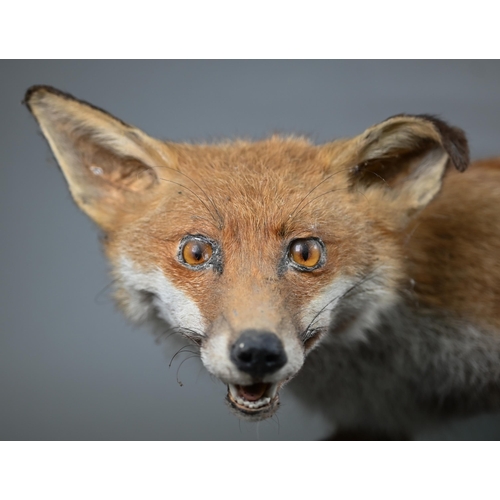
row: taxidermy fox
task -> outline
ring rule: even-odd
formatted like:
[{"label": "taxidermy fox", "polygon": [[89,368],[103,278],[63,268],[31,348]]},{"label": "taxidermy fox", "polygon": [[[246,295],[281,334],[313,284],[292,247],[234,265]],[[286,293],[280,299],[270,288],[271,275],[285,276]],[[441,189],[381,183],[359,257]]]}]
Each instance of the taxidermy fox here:
[{"label": "taxidermy fox", "polygon": [[160,321],[197,344],[205,368],[228,386],[227,401],[237,415],[254,421],[270,417],[279,407],[279,392],[287,382],[308,406],[322,412],[335,424],[338,437],[349,436],[396,438],[410,437],[423,428],[447,419],[500,410],[500,160],[477,162],[463,175],[470,161],[465,133],[430,115],[397,115],[377,124],[357,137],[316,146],[304,138],[275,136],[256,142],[238,141],[196,145],[165,142],[154,139],[97,108],[48,86],[34,86],[26,92],[25,102],[39,124],[65,176],[77,205],[103,229],[105,250],[114,271],[117,303],[133,322]]}]

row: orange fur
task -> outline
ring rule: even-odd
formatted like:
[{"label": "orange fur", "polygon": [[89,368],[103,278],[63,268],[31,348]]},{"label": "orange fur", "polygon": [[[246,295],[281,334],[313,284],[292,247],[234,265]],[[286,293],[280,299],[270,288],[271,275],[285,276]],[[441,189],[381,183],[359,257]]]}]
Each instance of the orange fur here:
[{"label": "orange fur", "polygon": [[[377,211],[376,207],[368,206],[362,195],[353,195],[347,187],[347,163],[335,164],[331,149],[327,152],[303,139],[273,137],[268,140],[252,143],[244,142],[207,146],[175,145],[176,162],[163,171],[160,165],[160,201],[155,201],[155,210],[147,212],[131,224],[126,213],[109,234],[106,245],[107,254],[112,261],[124,251],[145,269],[158,266],[203,309],[206,316],[213,320],[227,296],[242,304],[249,300],[248,290],[257,287],[260,295],[269,289],[266,296],[276,302],[282,297],[287,299],[281,307],[297,312],[340,272],[349,275],[361,274],[371,266],[385,264],[392,268],[399,268],[393,256],[397,251],[397,238],[386,239],[387,230],[374,220],[367,221],[367,215]],[[220,242],[226,259],[224,276],[220,277],[209,274],[195,274],[175,261],[178,243],[184,235],[199,233]],[[279,281],[276,274],[276,265],[283,251],[284,242],[310,236],[319,236],[327,247],[328,259],[326,266],[309,274],[289,274]],[[183,173],[171,184],[171,168]],[[309,198],[306,193],[327,179]],[[240,312],[234,328],[239,331],[242,317]],[[248,302],[245,307],[252,315],[255,308]],[[286,317],[288,312],[282,311],[279,317]],[[267,303],[262,296],[259,303]],[[234,306],[228,305],[227,310],[233,310]]]}]

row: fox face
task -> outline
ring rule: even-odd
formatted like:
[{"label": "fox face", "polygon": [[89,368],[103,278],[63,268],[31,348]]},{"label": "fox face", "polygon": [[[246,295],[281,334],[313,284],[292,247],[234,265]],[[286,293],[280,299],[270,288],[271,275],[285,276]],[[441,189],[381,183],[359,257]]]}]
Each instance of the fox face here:
[{"label": "fox face", "polygon": [[[377,237],[377,229],[344,201],[336,200],[334,211],[326,210],[318,202],[347,189],[332,182],[323,188],[314,204],[304,197],[328,176],[327,163],[318,158],[307,159],[311,145],[276,138],[262,144],[233,146],[215,157],[208,147],[201,151],[200,162],[190,168],[188,153],[177,149],[177,167],[182,174],[172,179],[164,169],[158,184],[165,191],[153,212],[113,233],[107,240],[106,249],[114,268],[120,304],[130,318],[140,320],[147,316],[157,316],[199,345],[203,363],[211,373],[228,385],[228,398],[234,409],[256,418],[271,415],[278,405],[280,387],[299,371],[307,353],[327,331],[337,304],[352,288],[352,298],[361,278],[373,273],[369,287],[379,286],[377,297],[367,289],[365,295],[359,294],[350,306],[367,316],[376,308],[392,301],[391,282],[395,277],[391,270],[376,270],[383,257],[370,241]],[[213,160],[226,175],[213,175]],[[341,240],[349,220],[350,237]],[[279,158],[266,173],[273,156],[277,154]],[[301,155],[311,166],[305,169]],[[386,258],[386,267],[395,268]],[[255,162],[263,162],[256,170]]]},{"label": "fox face", "polygon": [[464,171],[468,163],[467,145],[463,133],[430,116],[395,116],[369,129],[357,137],[317,146],[302,138],[273,136],[258,142],[236,141],[217,144],[177,144],[155,140],[99,109],[52,88],[38,85],[29,89],[24,100],[38,122],[64,174],[76,203],[104,232],[104,246],[116,283],[115,296],[120,308],[133,322],[157,321],[193,342],[199,348],[204,367],[228,387],[227,402],[237,415],[254,421],[269,417],[279,408],[279,390],[300,371],[308,355],[327,336],[360,337],[365,327],[375,325],[380,314],[401,300],[400,288],[405,276],[401,241],[410,222],[438,193],[448,164]]}]

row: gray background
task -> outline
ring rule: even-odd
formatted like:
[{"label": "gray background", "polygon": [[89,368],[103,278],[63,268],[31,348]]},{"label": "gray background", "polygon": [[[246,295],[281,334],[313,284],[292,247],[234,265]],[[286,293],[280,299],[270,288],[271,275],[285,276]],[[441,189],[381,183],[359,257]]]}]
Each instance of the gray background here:
[{"label": "gray background", "polygon": [[[316,439],[324,436],[329,426],[295,402],[284,390],[278,419],[252,424],[237,421],[223,403],[225,388],[207,375],[196,359],[187,360],[178,373],[182,387],[175,380],[182,355],[168,368],[175,345],[158,346],[146,329],[132,329],[115,309],[109,295],[106,263],[101,253],[94,225],[74,206],[63,179],[32,117],[20,103],[27,88],[34,84],[50,84],[101,107],[156,137],[178,141],[243,136],[259,138],[275,131],[305,133],[317,142],[357,134],[372,124],[400,112],[437,114],[467,131],[474,158],[500,154],[500,63],[484,61],[179,61],[129,62],[1,61],[0,74],[0,439],[28,440],[291,439]],[[500,418],[492,416],[454,424],[419,437],[426,439],[500,439]]]}]

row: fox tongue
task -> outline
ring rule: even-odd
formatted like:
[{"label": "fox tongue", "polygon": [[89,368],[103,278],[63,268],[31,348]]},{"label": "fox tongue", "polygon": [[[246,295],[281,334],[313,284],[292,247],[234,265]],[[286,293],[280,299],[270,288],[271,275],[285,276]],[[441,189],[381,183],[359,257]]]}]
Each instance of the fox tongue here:
[{"label": "fox tongue", "polygon": [[246,386],[238,386],[238,390],[240,397],[246,400],[251,401],[256,401],[262,398],[269,384],[263,383],[257,383],[252,385]]}]

